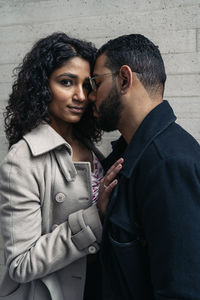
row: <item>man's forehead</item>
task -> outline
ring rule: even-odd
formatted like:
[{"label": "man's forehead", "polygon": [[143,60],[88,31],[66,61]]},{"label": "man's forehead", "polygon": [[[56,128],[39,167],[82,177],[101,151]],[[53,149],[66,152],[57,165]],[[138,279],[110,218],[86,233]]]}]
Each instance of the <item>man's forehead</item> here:
[{"label": "man's forehead", "polygon": [[105,65],[107,57],[105,54],[101,54],[97,59],[95,63],[94,70],[93,74],[96,75],[102,74],[103,71],[107,71],[109,70]]}]

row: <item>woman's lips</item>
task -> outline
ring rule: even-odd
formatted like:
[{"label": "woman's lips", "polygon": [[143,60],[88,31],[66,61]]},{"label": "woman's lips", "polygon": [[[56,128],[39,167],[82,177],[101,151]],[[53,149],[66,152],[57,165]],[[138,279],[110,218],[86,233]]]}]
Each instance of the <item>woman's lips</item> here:
[{"label": "woman's lips", "polygon": [[67,106],[68,110],[69,108],[71,112],[78,113],[78,114],[83,113],[84,109],[84,107],[74,106]]}]

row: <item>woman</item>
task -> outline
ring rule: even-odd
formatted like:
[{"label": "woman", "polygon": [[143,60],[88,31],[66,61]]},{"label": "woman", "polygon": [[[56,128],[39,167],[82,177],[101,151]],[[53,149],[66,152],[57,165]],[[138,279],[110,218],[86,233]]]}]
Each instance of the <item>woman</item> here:
[{"label": "woman", "polygon": [[[102,229],[96,203],[98,196],[98,185],[103,173],[100,162],[102,157],[93,144],[100,136],[100,131],[96,128],[91,107],[88,103],[87,96],[90,90],[88,78],[92,69],[96,49],[89,43],[68,37],[63,33],[55,33],[38,41],[24,59],[18,70],[18,74],[11,93],[5,116],[6,133],[10,146],[10,150],[0,168],[1,222],[1,227],[5,245],[5,257],[7,270],[0,288],[0,299],[30,300],[61,300],[67,299],[71,300],[90,299],[84,293],[86,273],[87,254],[94,254],[98,252]],[[101,181],[102,197],[110,192],[116,183],[112,174],[108,173]],[[87,283],[96,276],[87,276]]]}]

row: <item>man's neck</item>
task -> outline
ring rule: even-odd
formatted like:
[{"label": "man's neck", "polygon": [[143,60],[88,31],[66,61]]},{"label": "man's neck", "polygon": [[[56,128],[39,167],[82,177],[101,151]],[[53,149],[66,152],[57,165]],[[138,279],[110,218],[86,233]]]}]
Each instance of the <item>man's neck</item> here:
[{"label": "man's neck", "polygon": [[147,105],[138,106],[135,108],[129,109],[131,108],[124,109],[123,113],[122,114],[121,119],[119,123],[118,129],[124,138],[127,143],[128,144],[129,144],[133,136],[137,130],[140,125],[148,114],[158,105],[162,102],[162,99],[161,99],[157,101],[152,101],[146,104]]}]

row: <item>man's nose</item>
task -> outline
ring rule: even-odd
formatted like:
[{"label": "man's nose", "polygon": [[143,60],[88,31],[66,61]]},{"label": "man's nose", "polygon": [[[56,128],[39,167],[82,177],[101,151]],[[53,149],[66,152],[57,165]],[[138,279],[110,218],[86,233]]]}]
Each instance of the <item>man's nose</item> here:
[{"label": "man's nose", "polygon": [[94,102],[96,101],[96,93],[93,89],[88,95],[88,97],[89,101]]}]

